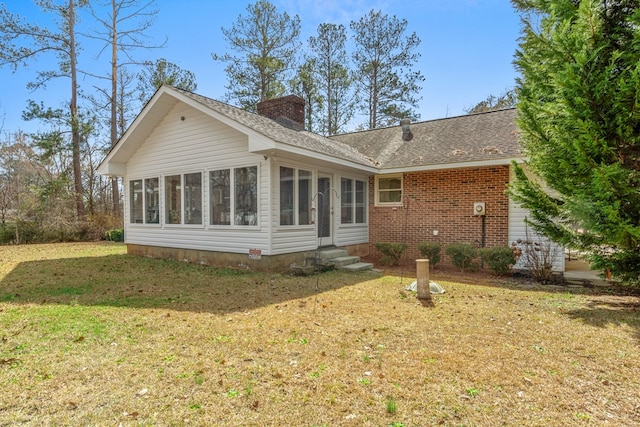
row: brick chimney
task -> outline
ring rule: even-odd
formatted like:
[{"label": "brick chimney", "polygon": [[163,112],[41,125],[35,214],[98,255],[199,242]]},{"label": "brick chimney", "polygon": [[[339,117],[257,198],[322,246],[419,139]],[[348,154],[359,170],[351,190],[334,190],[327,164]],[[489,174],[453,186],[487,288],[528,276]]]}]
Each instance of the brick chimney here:
[{"label": "brick chimney", "polygon": [[276,121],[282,125],[295,130],[304,130],[305,114],[305,101],[301,98],[295,95],[289,95],[283,97],[266,100],[257,104],[257,108],[258,114]]}]

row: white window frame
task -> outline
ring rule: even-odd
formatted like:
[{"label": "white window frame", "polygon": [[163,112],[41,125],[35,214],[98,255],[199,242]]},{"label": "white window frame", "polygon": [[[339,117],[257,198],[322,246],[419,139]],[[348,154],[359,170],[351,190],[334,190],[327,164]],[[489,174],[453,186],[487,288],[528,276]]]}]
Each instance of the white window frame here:
[{"label": "white window frame", "polygon": [[[128,205],[129,213],[128,224],[138,226],[160,226],[160,217],[157,222],[147,222],[147,209],[146,184],[149,179],[158,179],[158,205],[159,215],[163,204],[160,196],[162,177],[158,176],[149,176],[142,178],[134,178],[128,180]],[[142,210],[142,222],[132,222],[131,218],[133,207],[131,202],[132,188],[132,183],[136,181],[140,181],[142,186],[141,198]]]},{"label": "white window frame", "polygon": [[[204,218],[205,193],[206,190],[204,180],[205,171],[200,170],[195,171],[179,172],[166,174],[161,177],[162,195],[160,200],[161,204],[160,208],[163,213],[162,220],[162,225],[170,227],[201,228],[204,226],[205,222]],[[185,176],[191,174],[200,174],[201,188],[200,208],[201,216],[201,222],[198,224],[189,224],[185,222],[186,216],[186,183]],[[180,176],[180,223],[167,223],[167,211],[166,209],[167,197],[166,178],[172,176]],[[191,208],[195,208],[193,205]]]},{"label": "white window frame", "polygon": [[[144,179],[140,178],[136,179],[130,179],[128,183],[128,191],[129,213],[128,223],[134,225],[140,225],[144,224],[145,214],[145,206]],[[139,193],[140,199],[139,203],[140,207],[140,222],[134,221],[134,206],[133,202],[134,196],[134,185],[135,181],[140,183],[140,188]]]},{"label": "white window frame", "polygon": [[[351,222],[342,222],[342,211],[343,207],[342,202],[344,197],[341,193],[340,210],[340,218],[341,224],[358,226],[359,225],[366,225],[368,222],[368,180],[344,176],[340,178],[340,188],[342,194],[342,181],[345,180],[351,182],[352,199],[350,204],[351,212]],[[362,182],[364,186],[363,191],[363,198],[364,196],[363,205],[364,213],[363,222],[357,222],[357,208],[358,204],[357,199],[357,182]]]},{"label": "white window frame", "polygon": [[[404,176],[401,172],[396,174],[375,175],[375,206],[386,207],[394,207],[403,205],[402,201],[404,193]],[[400,178],[400,201],[396,202],[381,202],[379,197],[380,193],[379,182],[380,179],[394,179],[396,178]],[[384,191],[398,191],[394,189],[391,190],[387,189],[383,190]]]},{"label": "white window frame", "polygon": [[[280,174],[281,168],[293,169],[293,199],[292,203],[293,215],[293,224],[281,224],[280,218],[278,221],[278,227],[314,227],[314,223],[312,201],[313,197],[315,172],[307,168],[294,166],[283,164],[278,164],[277,169],[278,173],[276,183],[277,181],[278,206],[278,219],[281,215],[281,178]],[[300,224],[300,172],[303,171],[309,173],[310,195],[308,218],[307,224]]]},{"label": "white window frame", "polygon": [[[206,195],[208,202],[208,210],[211,208],[210,203],[211,192],[210,185],[210,173],[216,171],[229,170],[229,199],[230,217],[229,224],[211,224],[210,212],[208,212],[206,223],[209,228],[228,228],[233,227],[245,229],[250,228],[259,228],[260,220],[260,182],[261,172],[260,165],[256,164],[249,164],[245,165],[239,165],[223,167],[219,167],[208,169],[204,174],[206,177]],[[236,183],[236,170],[248,168],[252,168],[256,167],[256,211],[254,220],[254,224],[237,224],[236,221]]]}]

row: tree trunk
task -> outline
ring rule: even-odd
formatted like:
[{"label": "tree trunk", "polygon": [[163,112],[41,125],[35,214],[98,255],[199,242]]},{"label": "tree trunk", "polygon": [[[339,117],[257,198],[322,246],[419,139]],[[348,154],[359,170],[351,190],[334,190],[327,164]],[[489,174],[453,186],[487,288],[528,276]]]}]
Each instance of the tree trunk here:
[{"label": "tree trunk", "polygon": [[[118,138],[117,105],[117,81],[118,77],[117,54],[118,39],[117,38],[117,19],[116,0],[112,0],[112,38],[111,45],[112,49],[111,68],[111,109],[110,132],[110,142],[112,148],[117,142]],[[119,217],[121,213],[118,181],[117,177],[111,177],[111,184],[113,201],[113,214],[117,217]]]},{"label": "tree trunk", "polygon": [[75,7],[74,0],[69,0],[69,41],[70,47],[69,56],[71,79],[71,97],[70,106],[72,133],[73,169],[76,209],[78,220],[83,221],[86,219],[86,214],[83,199],[83,189],[81,168],[80,143],[80,130],[77,103],[77,73],[75,35]]}]

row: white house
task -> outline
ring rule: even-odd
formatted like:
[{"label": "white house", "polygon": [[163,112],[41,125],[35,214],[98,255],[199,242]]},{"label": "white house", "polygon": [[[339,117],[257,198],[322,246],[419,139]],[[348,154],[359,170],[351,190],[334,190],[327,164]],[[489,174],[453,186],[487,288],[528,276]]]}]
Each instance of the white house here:
[{"label": "white house", "polygon": [[[294,263],[301,263],[322,246],[345,248],[353,255],[371,254],[373,242],[386,237],[411,243],[438,238],[445,244],[452,241],[478,241],[478,216],[473,212],[474,201],[486,203],[482,243],[505,245],[524,236],[523,211],[508,200],[504,191],[510,175],[510,161],[521,158],[513,110],[410,124],[382,129],[327,138],[303,130],[305,102],[293,95],[260,103],[257,115],[215,100],[167,86],[161,87],[98,167],[100,174],[123,177],[125,189],[125,239],[130,253],[158,257],[167,257],[217,265],[243,266],[257,270],[284,270]],[[452,181],[464,187],[458,192],[447,187]],[[404,229],[398,211],[406,213]],[[557,270],[565,268],[559,256]],[[412,233],[405,230],[410,218]]]}]

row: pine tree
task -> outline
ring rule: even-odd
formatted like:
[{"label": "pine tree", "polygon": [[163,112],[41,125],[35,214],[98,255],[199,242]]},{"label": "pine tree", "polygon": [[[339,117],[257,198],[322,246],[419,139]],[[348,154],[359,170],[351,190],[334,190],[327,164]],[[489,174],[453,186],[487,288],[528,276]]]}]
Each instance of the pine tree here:
[{"label": "pine tree", "polygon": [[162,58],[152,62],[146,62],[144,68],[138,75],[138,83],[139,99],[141,103],[145,104],[162,85],[167,84],[186,91],[194,92],[197,88],[196,78],[194,73],[183,69],[179,66]]},{"label": "pine tree", "polygon": [[614,275],[628,282],[639,283],[640,263],[640,61],[640,6],[637,0],[520,0],[512,2],[523,16],[523,35],[515,63],[522,75],[517,83],[518,107],[518,124],[527,160],[527,168],[516,167],[517,180],[511,189],[512,196],[531,212],[531,222],[535,229],[559,243],[588,252],[595,267],[612,271]]},{"label": "pine tree", "polygon": [[408,24],[407,20],[372,11],[357,21],[352,21],[350,25],[356,47],[353,56],[359,89],[360,108],[368,118],[368,128],[372,129],[397,123],[404,118],[415,120],[420,117],[415,111],[419,99],[416,95],[421,89],[419,83],[425,79],[420,72],[412,69],[421,55],[415,51],[421,42],[415,33],[405,35]]},{"label": "pine tree", "polygon": [[309,47],[313,56],[315,65],[313,74],[317,85],[322,96],[322,104],[319,116],[319,132],[325,135],[332,135],[342,132],[353,116],[354,103],[352,91],[352,80],[348,65],[348,59],[345,46],[347,38],[345,26],[326,23],[318,25],[318,35],[309,38]]},{"label": "pine tree", "polygon": [[288,80],[288,75],[294,71],[296,63],[296,54],[299,47],[300,20],[298,16],[291,17],[285,12],[280,14],[275,6],[266,0],[260,0],[254,4],[247,6],[247,16],[239,16],[235,24],[228,28],[222,28],[222,32],[231,49],[239,53],[237,56],[226,54],[222,55],[212,54],[213,59],[226,62],[225,71],[228,77],[226,100],[235,102],[243,108],[254,111],[258,102],[284,95],[285,84]]}]

